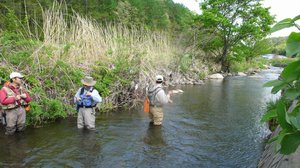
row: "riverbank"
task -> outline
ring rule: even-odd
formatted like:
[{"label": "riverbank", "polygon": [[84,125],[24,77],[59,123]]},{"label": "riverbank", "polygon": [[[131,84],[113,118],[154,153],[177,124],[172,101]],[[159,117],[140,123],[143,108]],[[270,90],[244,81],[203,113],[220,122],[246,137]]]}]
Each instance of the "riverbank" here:
[{"label": "riverbank", "polygon": [[[299,168],[300,166],[300,159],[299,161],[300,155],[300,148],[298,148],[295,152],[288,155],[284,155],[279,152],[275,151],[280,149],[280,144],[278,144],[277,140],[270,142],[272,143],[268,143],[266,142],[277,137],[281,129],[280,125],[278,125],[278,123],[272,127],[276,127],[276,128],[268,137],[264,146],[264,149],[257,167],[260,168],[275,168],[273,167],[280,168]],[[287,109],[286,113],[291,113],[297,105],[298,101],[296,98],[288,107],[287,105]],[[288,143],[295,143],[298,141],[294,140],[296,141],[291,141]],[[286,149],[289,146],[285,146]],[[278,120],[277,117],[276,120]]]},{"label": "riverbank", "polygon": [[[257,167],[260,168],[275,168],[273,167],[280,168],[299,168],[300,164],[300,159],[299,161],[300,155],[300,148],[299,148],[293,153],[289,155],[285,155],[278,153],[280,152],[275,152],[278,147],[278,145],[276,141],[271,142],[273,143],[266,143],[258,165]],[[267,139],[266,142],[271,139],[277,136],[281,130],[281,128],[282,127],[278,126],[277,127],[271,134]],[[299,101],[296,101],[296,103],[290,107],[288,111],[289,112],[293,111],[293,109],[297,103]]]},{"label": "riverbank", "polygon": [[[299,147],[298,149],[295,153],[288,155],[283,155],[279,153],[276,152],[276,146],[277,146],[276,142],[271,142],[273,143],[267,144],[265,145],[264,150],[262,154],[259,162],[257,167],[260,168],[299,168],[300,164],[300,159],[299,161],[300,155],[300,151]],[[278,135],[280,128],[278,127],[269,137],[268,139],[271,139]]]}]

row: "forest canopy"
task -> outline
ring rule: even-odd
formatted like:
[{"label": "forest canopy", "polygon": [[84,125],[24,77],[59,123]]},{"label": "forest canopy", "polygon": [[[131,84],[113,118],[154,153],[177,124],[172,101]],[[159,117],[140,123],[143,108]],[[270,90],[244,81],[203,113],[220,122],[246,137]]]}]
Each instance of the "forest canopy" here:
[{"label": "forest canopy", "polygon": [[[195,14],[182,5],[174,3],[172,0],[121,0],[123,1],[115,0],[60,0],[57,2],[65,4],[69,13],[75,11],[80,14],[88,17],[100,23],[109,22],[120,22],[128,26],[136,25],[153,30],[166,30],[164,29],[179,31],[187,29],[193,21],[193,17]],[[37,22],[41,24],[42,11],[52,6],[55,0],[2,0],[0,3],[0,12],[1,18],[6,18],[6,19],[0,19],[0,28],[2,29],[9,28],[10,24],[7,23],[7,19],[10,15],[10,13],[13,13],[24,22],[28,22],[32,25]]]}]

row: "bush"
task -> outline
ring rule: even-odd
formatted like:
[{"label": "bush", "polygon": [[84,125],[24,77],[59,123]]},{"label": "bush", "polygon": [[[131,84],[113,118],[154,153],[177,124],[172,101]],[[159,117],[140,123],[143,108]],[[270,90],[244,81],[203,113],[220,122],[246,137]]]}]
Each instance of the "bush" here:
[{"label": "bush", "polygon": [[286,102],[282,97],[281,99],[274,101],[267,102],[267,111],[263,116],[261,119],[261,122],[268,122],[268,126],[271,131],[273,132],[276,128],[278,126],[278,122],[276,109],[280,101],[281,102],[285,102],[285,104],[288,104],[287,100]]},{"label": "bush", "polygon": [[205,79],[205,78],[208,74],[205,72],[201,71],[199,74],[199,79],[201,80]]},{"label": "bush", "polygon": [[284,59],[273,59],[269,61],[272,66],[279,67],[285,67],[292,62],[296,61],[298,59],[294,58],[288,58]]},{"label": "bush", "polygon": [[232,62],[232,63],[230,67],[230,72],[247,72],[249,70],[254,68],[255,69],[260,69],[264,68],[264,65],[267,64],[267,61],[263,59],[257,59],[255,60],[244,61],[238,62],[234,62],[236,61]]},{"label": "bush", "polygon": [[192,63],[192,56],[188,54],[185,54],[185,55],[181,57],[180,62],[180,68],[181,72],[185,73],[189,70],[190,66]]},{"label": "bush", "polygon": [[67,115],[66,110],[69,105],[66,105],[62,103],[62,101],[55,99],[44,99],[40,101],[34,101],[30,102],[30,105],[31,107],[29,112],[27,112],[27,122],[25,122],[29,125],[35,125],[33,126],[41,125],[48,122],[54,121],[59,118],[65,118]]}]

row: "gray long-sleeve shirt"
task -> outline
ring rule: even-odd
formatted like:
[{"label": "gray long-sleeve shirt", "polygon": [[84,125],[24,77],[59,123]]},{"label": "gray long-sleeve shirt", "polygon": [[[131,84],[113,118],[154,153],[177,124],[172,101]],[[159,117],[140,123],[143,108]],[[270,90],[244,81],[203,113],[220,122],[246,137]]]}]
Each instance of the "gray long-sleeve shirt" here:
[{"label": "gray long-sleeve shirt", "polygon": [[[169,101],[169,99],[167,95],[163,89],[162,88],[162,84],[155,84],[153,87],[149,88],[148,93],[152,93],[155,92],[154,95],[155,96],[154,99],[153,104],[157,106],[163,106],[163,105],[168,103]],[[158,88],[159,87],[161,88]]]}]

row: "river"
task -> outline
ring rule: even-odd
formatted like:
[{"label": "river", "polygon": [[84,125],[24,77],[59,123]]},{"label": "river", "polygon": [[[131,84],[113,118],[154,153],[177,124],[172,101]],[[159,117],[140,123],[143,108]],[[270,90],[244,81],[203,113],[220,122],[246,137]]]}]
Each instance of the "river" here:
[{"label": "river", "polygon": [[207,80],[204,85],[196,86],[179,86],[175,89],[182,89],[185,93],[173,95],[173,103],[164,107],[165,115],[162,127],[154,127],[150,125],[146,114],[141,110],[135,110],[101,114],[97,115],[96,131],[78,130],[76,126],[76,119],[72,118],[53,123],[40,128],[27,128],[25,132],[16,134],[12,136],[5,136],[3,127],[0,132],[0,167],[100,167],[104,168],[127,167],[164,167],[168,168],[179,167],[186,167],[229,168],[236,167],[255,168],[261,155],[264,139],[269,134],[266,126],[260,123],[260,119],[266,109],[266,103],[271,100],[275,100],[277,96],[270,93],[271,88],[263,88],[263,83],[278,78],[278,69],[271,69],[250,77],[228,77],[223,80]]}]

